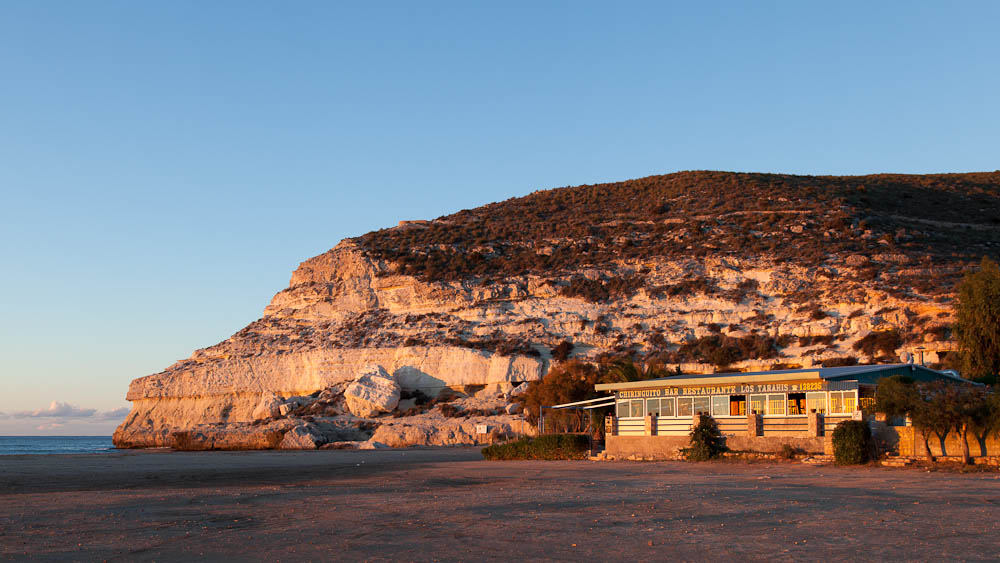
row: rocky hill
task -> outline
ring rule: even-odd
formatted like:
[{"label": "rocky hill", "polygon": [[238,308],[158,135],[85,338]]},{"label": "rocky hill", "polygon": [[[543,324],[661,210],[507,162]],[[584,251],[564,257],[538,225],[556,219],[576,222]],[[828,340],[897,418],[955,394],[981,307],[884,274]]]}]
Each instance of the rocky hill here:
[{"label": "rocky hill", "polygon": [[[687,172],[614,183],[547,190],[428,221],[414,221],[340,242],[334,249],[302,263],[256,321],[219,344],[200,350],[162,372],[133,381],[127,396],[134,408],[114,437],[119,446],[175,445],[179,436],[207,447],[271,447],[296,428],[321,443],[366,438],[396,445],[426,441],[456,443],[471,440],[469,424],[422,409],[444,390],[453,390],[458,402],[451,409],[486,417],[498,413],[516,384],[542,377],[555,354],[594,360],[625,355],[699,372],[721,369],[760,369],[903,359],[921,346],[929,364],[948,360],[953,289],[963,270],[985,255],[1000,255],[1000,173],[823,177],[713,172]],[[330,394],[377,366],[406,394],[420,393],[391,410],[416,409],[408,416],[357,416]]]}]

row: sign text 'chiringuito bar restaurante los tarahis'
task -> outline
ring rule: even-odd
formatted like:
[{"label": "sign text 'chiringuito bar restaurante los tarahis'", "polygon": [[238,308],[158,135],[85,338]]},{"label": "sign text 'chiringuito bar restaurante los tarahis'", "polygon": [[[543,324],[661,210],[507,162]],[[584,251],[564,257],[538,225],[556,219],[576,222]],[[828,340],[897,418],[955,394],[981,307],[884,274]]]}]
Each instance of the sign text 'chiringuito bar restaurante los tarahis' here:
[{"label": "sign text 'chiringuito bar restaurante los tarahis'", "polygon": [[875,390],[880,379],[895,375],[905,375],[917,381],[942,379],[961,380],[957,375],[911,364],[893,364],[755,372],[683,375],[645,381],[596,385],[597,391],[613,391],[615,399],[614,413],[606,419],[606,452],[616,457],[666,458],[676,456],[679,449],[688,446],[688,438],[697,417],[703,414],[714,417],[731,450],[774,452],[787,445],[808,453],[824,453],[830,450],[829,437],[837,424],[845,420],[865,418],[874,414]]}]

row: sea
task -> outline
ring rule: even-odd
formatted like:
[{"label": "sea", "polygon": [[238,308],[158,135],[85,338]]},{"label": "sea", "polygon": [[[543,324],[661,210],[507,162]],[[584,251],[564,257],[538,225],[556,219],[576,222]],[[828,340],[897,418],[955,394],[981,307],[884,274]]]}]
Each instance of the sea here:
[{"label": "sea", "polygon": [[106,453],[115,451],[111,436],[0,436],[0,455],[49,454],[86,454]]}]

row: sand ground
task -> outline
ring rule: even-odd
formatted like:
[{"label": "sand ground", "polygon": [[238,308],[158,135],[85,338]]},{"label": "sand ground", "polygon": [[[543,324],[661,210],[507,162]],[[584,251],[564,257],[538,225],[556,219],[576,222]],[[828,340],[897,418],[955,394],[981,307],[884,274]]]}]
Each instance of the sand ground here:
[{"label": "sand ground", "polygon": [[125,452],[106,455],[10,456],[0,457],[0,559],[188,561],[194,559],[295,561],[668,560],[888,560],[983,560],[1000,558],[1000,474],[929,473],[911,469],[817,467],[796,463],[484,462],[476,449],[414,449],[408,450],[286,452]]}]

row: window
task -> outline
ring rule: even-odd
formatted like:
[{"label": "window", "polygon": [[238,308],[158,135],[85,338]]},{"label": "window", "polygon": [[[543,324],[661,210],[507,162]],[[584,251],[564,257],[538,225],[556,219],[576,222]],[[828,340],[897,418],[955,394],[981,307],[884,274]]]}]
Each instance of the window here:
[{"label": "window", "polygon": [[853,413],[857,408],[857,403],[854,391],[844,391],[844,404],[845,412],[849,413]]},{"label": "window", "polygon": [[646,399],[646,413],[652,414],[655,416],[659,416],[660,412],[660,399]]},{"label": "window", "polygon": [[784,394],[775,394],[773,395],[768,395],[768,410],[767,414],[774,415],[785,415],[786,397]]},{"label": "window", "polygon": [[630,401],[619,401],[617,405],[617,414],[618,418],[626,418],[630,417]]},{"label": "window", "polygon": [[723,396],[712,396],[712,416],[727,416],[730,414],[729,399],[729,395]]},{"label": "window", "polygon": [[830,413],[852,413],[856,408],[855,391],[843,391],[841,392],[830,392]]},{"label": "window", "polygon": [[661,416],[670,417],[675,416],[674,402],[674,398],[662,398],[661,401],[661,409],[660,414]]},{"label": "window", "polygon": [[840,413],[844,412],[843,409],[842,400],[843,396],[842,392],[830,392],[830,413]]},{"label": "window", "polygon": [[746,395],[732,395],[730,398],[730,416],[746,416]]},{"label": "window", "polygon": [[682,397],[677,399],[677,416],[686,416],[690,417],[693,413],[692,408],[693,399],[689,397]]},{"label": "window", "polygon": [[710,406],[711,406],[709,397],[695,397],[694,400],[693,409],[695,413],[699,413],[710,414]]},{"label": "window", "polygon": [[644,401],[640,399],[638,400],[631,400],[631,416],[634,418],[642,418],[644,415]]},{"label": "window", "polygon": [[750,395],[750,403],[751,413],[766,414],[765,395]]},{"label": "window", "polygon": [[804,393],[790,393],[788,396],[788,415],[804,415],[807,413],[806,408],[806,397]]},{"label": "window", "polygon": [[812,412],[813,409],[818,413],[826,413],[826,392],[812,392],[806,394],[806,399],[808,412]]}]

